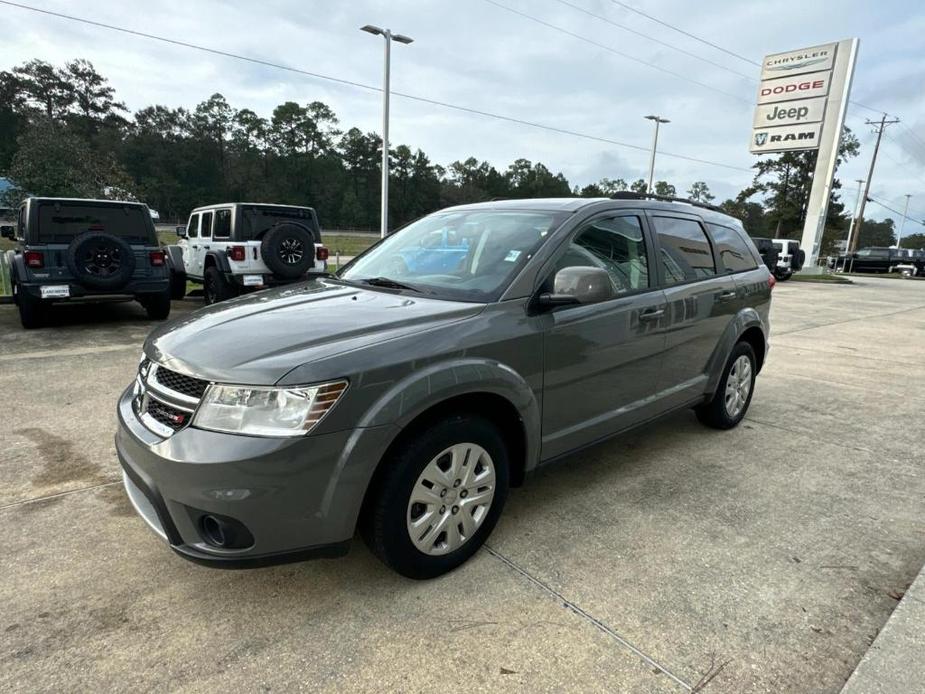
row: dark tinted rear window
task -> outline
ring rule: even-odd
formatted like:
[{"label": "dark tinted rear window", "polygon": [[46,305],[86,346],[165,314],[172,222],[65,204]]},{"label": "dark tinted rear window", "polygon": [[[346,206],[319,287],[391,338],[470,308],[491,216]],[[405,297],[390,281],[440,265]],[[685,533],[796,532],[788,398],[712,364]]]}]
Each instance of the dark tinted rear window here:
[{"label": "dark tinted rear window", "polygon": [[707,278],[717,274],[712,252],[707,236],[698,222],[689,219],[655,216],[653,220],[658,235],[661,248],[660,259],[666,286],[694,280]]},{"label": "dark tinted rear window", "polygon": [[310,230],[314,230],[314,221],[310,210],[302,208],[292,208],[248,205],[241,207],[242,229],[240,233],[241,240],[255,239],[268,229],[276,225],[287,222],[293,222],[301,225]]},{"label": "dark tinted rear window", "polygon": [[156,244],[152,223],[146,208],[138,206],[121,206],[94,204],[57,203],[40,203],[38,210],[38,240],[50,243],[58,242],[69,243],[75,236],[88,232],[102,232],[119,237],[131,242],[140,242]]},{"label": "dark tinted rear window", "polygon": [[755,269],[757,264],[745,240],[739,232],[731,228],[713,224],[708,224],[709,229],[724,269],[729,272],[737,272]]}]

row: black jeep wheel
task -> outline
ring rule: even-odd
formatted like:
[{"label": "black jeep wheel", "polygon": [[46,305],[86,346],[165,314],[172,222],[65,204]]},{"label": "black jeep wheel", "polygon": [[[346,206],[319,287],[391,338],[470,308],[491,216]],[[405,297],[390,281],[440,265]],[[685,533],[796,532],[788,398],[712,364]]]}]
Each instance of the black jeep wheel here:
[{"label": "black jeep wheel", "polygon": [[89,287],[108,290],[116,290],[126,285],[131,278],[136,264],[133,250],[126,241],[115,236],[99,232],[89,232],[78,236],[70,244],[65,254],[68,268],[79,282]]},{"label": "black jeep wheel", "polygon": [[217,268],[213,266],[206,269],[204,274],[203,291],[205,303],[208,305],[220,302],[232,298],[237,295],[234,286],[229,283],[222,272]]},{"label": "black jeep wheel", "polygon": [[181,272],[171,269],[170,272],[170,298],[174,300],[182,300],[186,294],[187,277],[185,272]]},{"label": "black jeep wheel", "polygon": [[306,228],[292,223],[285,223],[272,228],[263,238],[261,244],[261,255],[265,264],[277,276],[287,279],[297,279],[314,267],[315,257],[314,237]]},{"label": "black jeep wheel", "polygon": [[22,326],[26,329],[33,329],[41,327],[44,323],[44,313],[42,310],[42,301],[23,291],[14,283],[13,285],[14,299],[18,309]]},{"label": "black jeep wheel", "polygon": [[138,300],[146,310],[148,318],[152,320],[164,320],[168,318],[171,308],[171,295],[168,290],[159,294],[149,295]]}]

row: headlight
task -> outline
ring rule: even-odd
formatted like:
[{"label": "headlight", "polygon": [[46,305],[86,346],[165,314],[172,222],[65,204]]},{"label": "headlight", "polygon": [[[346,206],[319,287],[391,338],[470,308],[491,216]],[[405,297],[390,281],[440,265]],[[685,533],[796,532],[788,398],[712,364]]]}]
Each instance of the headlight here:
[{"label": "headlight", "polygon": [[303,435],[312,429],[334,405],[347,388],[346,380],[309,387],[257,387],[222,385],[214,384],[208,387],[198,408],[193,425],[203,429],[239,434],[274,437],[291,437]]}]

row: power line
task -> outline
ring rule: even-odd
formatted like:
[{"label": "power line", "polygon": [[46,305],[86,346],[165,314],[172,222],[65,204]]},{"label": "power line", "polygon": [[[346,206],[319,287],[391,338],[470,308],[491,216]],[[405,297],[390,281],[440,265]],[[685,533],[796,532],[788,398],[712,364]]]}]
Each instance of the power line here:
[{"label": "power line", "polygon": [[555,1],[606,23],[680,53],[711,65],[753,82],[758,82],[752,77],[744,74],[726,66],[703,57],[678,47],[674,45],[616,22],[602,15],[597,14],[572,3],[567,0],[555,0]]},{"label": "power line", "polygon": [[756,66],[760,66],[761,64],[747,57],[741,55],[684,30],[676,26],[652,16],[625,3],[618,0],[610,0],[615,4],[661,25],[662,25],[722,52]]},{"label": "power line", "polygon": [[[0,4],[131,35],[237,60],[253,63],[343,85],[380,93],[382,88],[342,78],[335,77],[294,67],[195,44],[92,20],[34,7],[6,0],[0,0]],[[650,148],[590,134],[450,103],[392,90],[392,95],[414,101],[481,116],[621,147],[647,152]],[[752,169],[664,151],[660,151],[661,155],[677,159],[729,169],[751,173]]]},{"label": "power line", "polygon": [[872,197],[868,196],[867,200],[876,204],[902,217],[906,217],[907,221],[911,221],[925,227],[925,221],[919,220],[913,218],[907,214],[905,215],[901,212],[889,206],[884,203],[879,201]]},{"label": "power line", "polygon": [[494,0],[485,0],[485,2],[534,22],[542,25],[619,56],[645,66],[673,76],[680,79],[751,105],[751,101],[709,85],[689,78],[682,74],[660,66],[640,59],[636,57],[561,27],[519,10],[512,8]]}]

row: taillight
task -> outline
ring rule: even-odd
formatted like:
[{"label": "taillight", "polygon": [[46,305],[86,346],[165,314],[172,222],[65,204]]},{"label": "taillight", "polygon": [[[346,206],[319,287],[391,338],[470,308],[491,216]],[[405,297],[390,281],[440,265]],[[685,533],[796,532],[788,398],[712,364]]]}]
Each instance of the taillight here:
[{"label": "taillight", "polygon": [[244,246],[232,246],[228,251],[228,255],[231,260],[238,262],[244,261],[246,258],[246,250]]},{"label": "taillight", "polygon": [[316,249],[316,256],[317,260],[322,261],[327,261],[329,257],[329,251],[326,247],[322,246],[318,246]]},{"label": "taillight", "polygon": [[24,260],[27,267],[34,268],[42,268],[44,265],[44,260],[43,253],[38,251],[26,251],[24,254]]},{"label": "taillight", "polygon": [[773,289],[776,285],[777,281],[774,275],[770,273],[768,280],[768,285],[770,290],[774,290]]},{"label": "taillight", "polygon": [[164,251],[153,251],[149,253],[150,264],[153,266],[163,266],[166,260],[166,256]]}]

